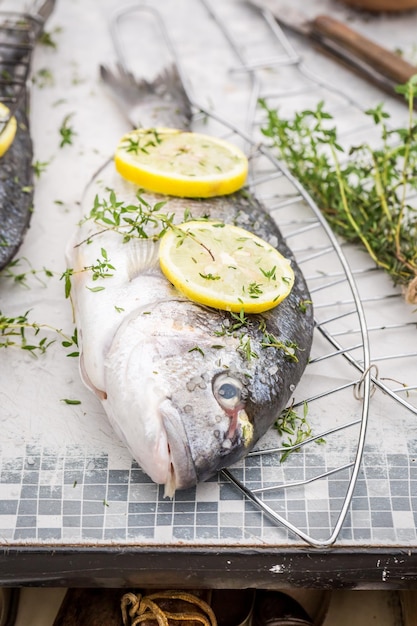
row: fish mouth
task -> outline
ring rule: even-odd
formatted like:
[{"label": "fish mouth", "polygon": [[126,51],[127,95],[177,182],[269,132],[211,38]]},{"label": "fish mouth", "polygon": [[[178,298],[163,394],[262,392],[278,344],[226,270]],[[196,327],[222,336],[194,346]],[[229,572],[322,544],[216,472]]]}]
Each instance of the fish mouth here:
[{"label": "fish mouth", "polygon": [[169,399],[165,399],[160,406],[160,413],[165,430],[168,443],[171,465],[169,475],[165,483],[165,490],[164,495],[167,497],[172,497],[177,489],[185,489],[195,486],[198,481],[197,472],[191,454],[190,448],[188,444],[188,438],[178,411]]}]

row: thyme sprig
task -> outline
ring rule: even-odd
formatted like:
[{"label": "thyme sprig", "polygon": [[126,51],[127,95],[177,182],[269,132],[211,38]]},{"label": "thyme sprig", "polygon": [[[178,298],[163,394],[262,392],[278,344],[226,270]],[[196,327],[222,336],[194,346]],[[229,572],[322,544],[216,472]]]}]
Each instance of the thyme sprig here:
[{"label": "thyme sprig", "polygon": [[[100,251],[101,258],[97,258],[96,263],[89,266],[85,266],[81,269],[76,271],[72,268],[68,268],[62,273],[61,278],[64,282],[65,298],[70,298],[72,284],[71,279],[74,274],[85,272],[90,272],[92,280],[95,281],[102,279],[108,278],[113,276],[116,269],[114,265],[110,261],[107,251],[102,247]],[[91,291],[97,292],[105,289],[104,285],[98,285],[94,287],[86,287]]]},{"label": "thyme sprig", "polygon": [[128,136],[127,136],[122,144],[126,151],[126,152],[131,153],[138,154],[140,151],[146,154],[150,154],[148,148],[154,147],[162,142],[162,140],[157,130],[153,128],[154,129],[149,129],[146,133],[138,132],[135,134],[136,139],[132,133]]},{"label": "thyme sprig", "polygon": [[[191,232],[177,227],[174,223],[175,213],[164,213],[160,211],[166,204],[165,200],[151,205],[143,196],[143,190],[139,190],[136,195],[137,203],[127,204],[118,200],[113,189],[107,189],[108,197],[100,198],[98,194],[94,198],[93,206],[88,215],[83,218],[80,225],[92,220],[98,227],[98,230],[76,244],[76,247],[90,243],[93,238],[109,231],[115,232],[121,235],[125,244],[132,239],[149,239],[157,241],[170,229],[174,231],[178,238],[178,247],[188,237],[192,237],[196,243],[204,248],[214,262],[214,256],[210,249]],[[76,271],[72,268],[67,268],[60,278],[64,281],[66,298],[71,296],[71,279],[74,274],[87,271],[91,272],[93,281],[113,276],[115,269],[108,257],[107,251],[101,247],[101,258],[96,259],[96,263]],[[183,222],[193,219],[187,208],[184,212]],[[87,287],[92,291],[102,291],[105,287],[101,285],[93,287]],[[216,279],[211,275],[207,277]]]},{"label": "thyme sprig", "polygon": [[417,230],[416,207],[411,205],[408,191],[417,189],[417,121],[414,116],[413,104],[417,96],[417,73],[405,84],[397,87],[397,91],[405,96],[408,106],[408,122],[405,128],[390,129],[388,124],[390,116],[381,103],[366,112],[380,132],[380,147],[374,148],[366,141],[346,151],[340,144],[337,131],[333,123],[333,117],[325,111],[323,100],[315,108],[296,113],[292,119],[283,119],[277,110],[270,108],[264,99],[260,103],[267,116],[262,132],[270,141],[279,158],[286,162],[290,170],[310,194],[326,217],[335,232],[350,242],[362,244],[376,265],[386,271],[392,278],[394,283],[405,286],[407,302],[417,303]]},{"label": "thyme sprig", "polygon": [[[139,190],[136,195],[137,204],[127,204],[117,199],[114,190],[108,189],[109,194],[108,199],[95,196],[94,203],[89,215],[85,217],[82,223],[91,220],[101,228],[86,240],[79,242],[78,246],[90,241],[94,237],[110,230],[121,234],[125,243],[133,238],[158,240],[169,230],[173,230],[178,238],[178,247],[182,244],[185,239],[190,237],[199,245],[204,248],[214,262],[215,258],[211,250],[191,232],[180,228],[174,223],[175,213],[162,213],[161,209],[166,205],[167,201],[160,201],[152,205],[143,197],[143,190]],[[189,221],[193,219],[189,210],[185,209],[184,213],[183,222]],[[203,220],[206,218],[198,218]]]},{"label": "thyme sprig", "polygon": [[[293,404],[283,410],[277,420],[275,421],[274,426],[280,436],[287,436],[286,440],[281,443],[282,447],[286,449],[281,456],[280,461],[284,462],[292,452],[298,451],[302,443],[312,437],[312,428],[308,420],[308,405],[305,401],[303,404],[303,412],[301,416],[296,411]],[[314,441],[319,444],[325,443],[324,439],[321,437]]]},{"label": "thyme sprig", "polygon": [[256,315],[246,316],[243,309],[238,313],[230,312],[230,318],[227,322],[223,322],[220,329],[214,332],[215,336],[231,336],[239,340],[239,345],[237,349],[242,356],[249,362],[255,358],[259,358],[258,353],[253,350],[251,342],[251,335],[255,336],[260,334],[259,344],[263,350],[273,348],[283,352],[285,358],[294,362],[298,362],[298,358],[297,353],[300,349],[297,343],[288,340],[282,341],[275,335],[267,330],[265,319]]},{"label": "thyme sprig", "polygon": [[62,346],[66,348],[71,348],[73,351],[66,356],[79,356],[77,332],[75,329],[72,336],[66,335],[62,330],[45,323],[41,324],[29,320],[30,309],[23,314],[12,317],[5,315],[0,311],[0,348],[4,348],[17,347],[30,353],[35,357],[46,352],[46,351],[57,339],[50,339],[48,333],[52,332],[57,335],[62,339]]},{"label": "thyme sprig", "polygon": [[12,260],[0,271],[0,276],[11,280],[16,284],[20,285],[26,288],[31,288],[29,283],[31,276],[39,282],[46,287],[46,283],[44,279],[50,279],[55,273],[45,267],[41,269],[35,269],[26,257],[20,257]]},{"label": "thyme sprig", "polygon": [[66,115],[63,120],[59,129],[60,137],[61,137],[59,147],[60,145],[60,149],[66,145],[72,145],[74,136],[77,135],[73,127],[70,123],[71,118],[73,117],[74,113],[69,113],[71,114]]},{"label": "thyme sprig", "polygon": [[[153,205],[146,201],[141,190],[137,191],[136,198],[137,203],[127,204],[117,199],[114,190],[108,189],[108,198],[95,196],[93,206],[89,214],[84,218],[83,222],[92,221],[102,229],[96,233],[98,235],[105,231],[111,230],[121,234],[125,243],[134,238],[146,239],[151,238],[155,240],[160,239],[173,222],[175,216],[174,213],[161,213],[161,209],[165,206],[166,201],[157,202]],[[149,225],[153,230],[153,234],[149,235]]]}]

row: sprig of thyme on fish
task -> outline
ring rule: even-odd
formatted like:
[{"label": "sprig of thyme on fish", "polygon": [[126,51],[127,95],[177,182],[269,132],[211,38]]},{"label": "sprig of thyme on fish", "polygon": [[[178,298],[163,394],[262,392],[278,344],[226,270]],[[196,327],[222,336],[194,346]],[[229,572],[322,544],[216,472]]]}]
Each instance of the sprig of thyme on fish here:
[{"label": "sprig of thyme on fish", "polygon": [[243,309],[238,313],[230,312],[230,319],[222,323],[221,329],[214,333],[217,337],[226,336],[232,336],[239,339],[239,345],[238,350],[247,361],[251,361],[254,358],[260,357],[253,349],[250,338],[249,329],[250,325],[255,331],[261,332],[260,345],[263,349],[273,348],[282,351],[288,360],[296,362],[298,361],[297,351],[299,350],[299,346],[294,342],[281,340],[272,333],[267,330],[265,319],[261,318],[256,315],[246,316]]},{"label": "sprig of thyme on fish", "polygon": [[[69,299],[71,291],[71,279],[74,274],[89,271],[91,274],[91,279],[94,281],[111,277],[113,276],[116,269],[110,261],[107,251],[102,247],[100,251],[101,258],[97,258],[96,263],[89,266],[85,266],[80,270],[76,271],[72,268],[68,268],[62,273],[61,278],[64,282],[65,297]],[[102,285],[98,285],[94,287],[87,287],[92,291],[102,291],[105,287]]]},{"label": "sprig of thyme on fish", "polygon": [[[126,243],[134,238],[141,239],[151,239],[155,241],[161,239],[168,229],[174,230],[178,237],[178,246],[186,237],[191,237],[206,250],[214,261],[213,253],[204,243],[199,241],[193,233],[179,228],[174,224],[175,214],[161,212],[162,208],[167,204],[166,200],[157,202],[152,206],[143,196],[143,190],[138,190],[136,196],[137,204],[127,204],[118,200],[114,191],[110,188],[108,198],[101,198],[95,195],[93,207],[88,215],[83,219],[81,223],[91,220],[101,228],[87,239],[77,244],[79,246],[106,231],[118,232]],[[185,209],[183,221],[190,221],[192,217],[189,211]]]},{"label": "sprig of thyme on fish", "polygon": [[[159,239],[173,222],[174,214],[161,213],[161,209],[165,206],[166,201],[156,202],[153,206],[147,202],[140,190],[136,195],[137,204],[127,204],[118,200],[114,191],[110,188],[107,198],[101,198],[97,195],[95,196],[93,206],[89,214],[84,218],[83,222],[91,220],[102,229],[95,234],[110,230],[121,234],[125,243],[134,238],[151,239]],[[149,233],[149,227],[153,228],[153,234]]]},{"label": "sprig of thyme on fish", "polygon": [[[300,444],[312,437],[312,428],[308,421],[308,405],[305,401],[303,404],[303,414],[300,416],[296,411],[293,404],[283,410],[277,420],[275,421],[274,426],[280,436],[287,436],[287,440],[282,442],[282,447],[287,449],[281,456],[280,461],[284,462],[292,452],[298,452]],[[314,441],[320,445],[326,441],[320,437]]]},{"label": "sprig of thyme on fish", "polygon": [[[173,229],[178,235],[178,246],[185,237],[193,237],[195,241],[205,248],[208,254],[213,258],[211,251],[191,233],[177,228],[173,222],[175,217],[175,213],[162,213],[161,209],[165,206],[166,201],[157,202],[153,205],[147,202],[140,189],[136,195],[137,204],[127,204],[118,200],[114,191],[110,188],[107,199],[95,195],[93,206],[89,214],[82,220],[81,224],[91,220],[100,228],[84,240],[77,243],[76,247],[87,244],[95,237],[107,231],[119,233],[125,244],[133,238],[159,240],[168,229]],[[96,263],[76,271],[72,268],[68,268],[61,276],[65,285],[65,297],[69,298],[71,291],[71,277],[76,273],[90,271],[93,281],[113,276],[116,269],[112,264],[105,249],[101,247],[101,258],[97,259]],[[94,292],[103,290],[104,286],[87,287]],[[187,209],[184,213],[184,221],[191,219],[191,215]]]},{"label": "sprig of thyme on fish", "polygon": [[416,207],[411,205],[408,191],[417,189],[417,125],[413,109],[414,102],[417,96],[417,73],[404,85],[397,87],[397,91],[403,94],[408,104],[408,125],[404,128],[389,129],[388,122],[390,116],[381,104],[365,112],[380,131],[381,146],[375,149],[366,141],[345,151],[340,144],[337,129],[332,126],[333,118],[324,108],[324,103],[320,102],[315,109],[297,112],[292,119],[285,119],[262,99],[259,103],[268,116],[261,132],[271,141],[272,147],[310,194],[324,214],[334,230],[348,241],[362,244],[374,262],[391,276],[394,283],[405,286],[407,302],[417,303],[417,230]]}]

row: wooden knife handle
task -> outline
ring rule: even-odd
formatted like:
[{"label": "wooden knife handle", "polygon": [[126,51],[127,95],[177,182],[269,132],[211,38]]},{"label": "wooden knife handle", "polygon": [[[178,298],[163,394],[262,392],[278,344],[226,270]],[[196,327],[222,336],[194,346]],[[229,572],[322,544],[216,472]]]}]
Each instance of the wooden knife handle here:
[{"label": "wooden knife handle", "polygon": [[353,30],[345,24],[327,15],[319,15],[309,23],[315,36],[321,38],[326,38],[338,44],[345,49],[353,53],[359,58],[367,63],[382,74],[400,84],[406,83],[414,74],[417,74],[417,68],[403,59],[395,53],[390,51],[365,37]]}]

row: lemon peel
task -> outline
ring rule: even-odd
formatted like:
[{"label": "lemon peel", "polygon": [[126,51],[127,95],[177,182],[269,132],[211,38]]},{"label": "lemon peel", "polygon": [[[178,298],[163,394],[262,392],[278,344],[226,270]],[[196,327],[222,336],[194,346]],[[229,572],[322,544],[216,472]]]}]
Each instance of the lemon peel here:
[{"label": "lemon peel", "polygon": [[294,283],[294,274],[290,262],[278,250],[262,239],[245,229],[218,221],[192,220],[174,227],[165,233],[160,241],[159,258],[161,270],[170,282],[184,295],[195,302],[215,308],[232,312],[259,313],[275,307],[288,296]]},{"label": "lemon peel", "polygon": [[10,147],[14,140],[16,134],[17,126],[17,122],[15,117],[13,116],[10,117],[10,111],[8,107],[2,103],[0,103],[0,158],[4,155]]},{"label": "lemon peel", "polygon": [[241,188],[246,181],[248,170],[248,161],[246,155],[236,146],[227,141],[204,134],[169,128],[157,128],[153,129],[136,129],[124,135],[117,146],[114,159],[116,169],[122,177],[149,191],[162,194],[183,197],[199,197],[204,198],[230,194]]}]

